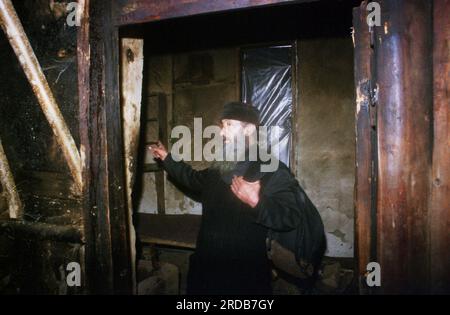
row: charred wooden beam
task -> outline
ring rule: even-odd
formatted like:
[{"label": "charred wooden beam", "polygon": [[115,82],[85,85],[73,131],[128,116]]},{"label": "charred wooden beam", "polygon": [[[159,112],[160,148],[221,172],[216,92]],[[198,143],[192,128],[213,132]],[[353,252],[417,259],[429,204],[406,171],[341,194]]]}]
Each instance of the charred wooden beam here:
[{"label": "charred wooden beam", "polygon": [[[83,181],[82,200],[83,208],[82,212],[84,229],[83,232],[85,240],[85,257],[84,262],[86,279],[85,284],[87,293],[112,293],[112,264],[110,250],[110,241],[109,234],[104,234],[103,243],[106,247],[98,254],[96,248],[101,246],[102,244],[97,245],[97,235],[102,232],[97,224],[97,207],[95,204],[95,194],[91,193],[91,185],[95,187],[91,180],[91,171],[90,167],[91,161],[91,137],[93,130],[89,130],[90,122],[90,60],[91,56],[90,41],[90,0],[85,0],[82,7],[79,8],[81,13],[80,26],[77,33],[77,58],[79,107],[80,153],[82,160],[82,177]],[[104,287],[104,290],[97,289],[102,283]]]},{"label": "charred wooden beam", "polygon": [[81,190],[82,184],[80,155],[69,129],[61,113],[41,67],[36,57],[15,10],[10,0],[0,0],[0,23],[20,63],[46,117],[68,164],[71,173],[76,183],[79,190]]},{"label": "charred wooden beam", "polygon": [[429,245],[429,217],[428,202],[430,190],[429,184],[431,164],[432,142],[432,42],[432,27],[431,2],[419,0],[405,0],[391,1],[380,1],[383,26],[375,27],[375,51],[377,84],[379,88],[378,99],[378,193],[377,199],[378,229],[377,257],[380,264],[383,283],[381,289],[383,293],[419,293],[428,291]]},{"label": "charred wooden beam", "polygon": [[0,183],[4,191],[6,198],[9,210],[9,217],[16,219],[22,216],[23,207],[18,193],[16,187],[12,173],[5,153],[3,147],[2,143],[0,138]]},{"label": "charred wooden beam", "polygon": [[83,240],[81,230],[72,226],[64,226],[39,222],[31,222],[19,220],[0,220],[0,234],[6,234],[8,237],[35,240],[49,240],[73,243],[83,244]]},{"label": "charred wooden beam", "polygon": [[212,0],[179,1],[175,0],[156,0],[152,1],[140,0],[120,0],[118,9],[119,11],[116,23],[119,25],[133,24],[149,22],[171,18],[182,17],[201,14],[241,9],[270,5],[291,3],[312,2],[318,0],[248,0],[234,1]]},{"label": "charred wooden beam", "polygon": [[124,147],[125,170],[128,219],[131,255],[131,259],[133,286],[135,293],[136,283],[136,272],[135,268],[136,264],[136,235],[133,223],[133,213],[132,192],[136,176],[136,171],[138,152],[140,129],[141,105],[142,96],[143,66],[144,62],[143,49],[144,41],[140,39],[123,38],[121,41],[121,89]]},{"label": "charred wooden beam", "polygon": [[433,51],[433,73],[434,77],[433,96],[434,101],[433,110],[434,131],[432,172],[431,183],[430,220],[430,258],[431,284],[432,292],[437,294],[450,293],[450,270],[449,266],[450,258],[450,161],[450,141],[449,137],[450,111],[450,81],[449,77],[450,71],[450,0],[435,0],[433,7],[434,11],[433,18],[433,40],[434,44]]},{"label": "charred wooden beam", "polygon": [[376,248],[376,235],[371,228],[377,221],[372,219],[375,205],[371,202],[376,194],[375,177],[373,173],[374,160],[373,153],[377,151],[372,147],[371,139],[376,131],[375,127],[371,125],[370,112],[376,110],[371,101],[372,77],[371,67],[373,55],[373,51],[371,47],[371,34],[366,20],[367,16],[367,2],[365,2],[359,7],[354,9],[353,13],[354,37],[355,82],[356,92],[356,162],[355,195],[355,252],[357,259],[357,268],[359,276],[360,293],[367,293],[368,289],[366,285],[366,268],[368,263],[375,260],[373,249]]},{"label": "charred wooden beam", "polygon": [[90,292],[107,294],[132,292],[132,275],[128,217],[125,190],[125,174],[123,156],[122,125],[119,89],[119,48],[118,29],[113,25],[115,1],[86,0],[81,27],[78,36],[78,66],[80,101],[80,136],[83,158],[83,195],[86,242],[86,270]]}]

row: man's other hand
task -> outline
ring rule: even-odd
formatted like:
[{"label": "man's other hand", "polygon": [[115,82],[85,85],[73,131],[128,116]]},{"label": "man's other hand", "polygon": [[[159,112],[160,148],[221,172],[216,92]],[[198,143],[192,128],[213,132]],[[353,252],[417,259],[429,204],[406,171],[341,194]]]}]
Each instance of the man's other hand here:
[{"label": "man's other hand", "polygon": [[244,180],[242,176],[236,177],[235,175],[232,180],[231,189],[234,194],[243,202],[247,204],[253,208],[258,204],[259,200],[259,194],[261,186],[260,185],[260,181],[252,182],[248,182]]},{"label": "man's other hand", "polygon": [[164,161],[168,154],[168,151],[160,141],[158,141],[157,144],[153,144],[149,146],[149,149],[152,154],[154,158]]}]

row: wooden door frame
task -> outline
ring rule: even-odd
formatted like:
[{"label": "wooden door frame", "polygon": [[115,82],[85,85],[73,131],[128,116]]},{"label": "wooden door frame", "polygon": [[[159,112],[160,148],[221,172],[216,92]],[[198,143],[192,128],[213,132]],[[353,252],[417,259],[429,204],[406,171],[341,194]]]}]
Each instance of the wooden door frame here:
[{"label": "wooden door frame", "polygon": [[131,255],[129,236],[130,223],[128,219],[125,189],[125,179],[119,86],[119,27],[134,24],[194,15],[287,3],[311,2],[316,0],[254,0],[236,1],[200,0],[187,2],[158,0],[151,1],[135,0],[104,1],[99,0],[84,0],[81,16],[81,24],[78,30],[77,47],[78,72],[79,114],[83,188],[82,196],[83,208],[85,250],[84,273],[84,283],[87,293],[120,294],[131,294],[133,290]]},{"label": "wooden door frame", "polygon": [[[441,69],[449,64],[445,49],[445,20],[443,11],[448,12],[448,0],[435,0],[433,9],[429,3],[418,0],[399,1],[379,0],[389,23],[379,30],[371,44],[378,46],[376,75],[380,90],[376,121],[377,127],[378,181],[376,185],[377,234],[376,247],[366,245],[364,250],[374,248],[382,266],[382,276],[387,282],[383,292],[407,292],[413,287],[420,288],[432,279],[445,291],[448,287],[442,279],[448,279],[450,273],[439,266],[444,265],[449,255],[445,250],[450,242],[445,226],[450,217],[442,208],[448,200],[448,173],[439,172],[449,166],[446,157],[446,91],[448,82]],[[165,19],[269,5],[308,2],[313,0],[246,0],[238,1],[204,0],[181,1],[169,0],[120,0],[114,1],[82,0],[85,5],[77,45],[79,93],[79,112],[82,168],[83,172],[83,205],[85,248],[85,283],[90,293],[132,293],[128,223],[126,208],[125,183],[119,89],[119,44],[118,31],[120,26],[149,22]],[[371,196],[368,180],[370,166],[359,164],[356,187],[357,191],[356,213],[358,222],[367,214],[368,204],[359,209],[358,197]],[[426,75],[423,79],[405,71],[402,78],[392,76],[391,69],[382,62],[395,59],[405,68],[421,69]],[[388,43],[396,41],[395,36],[410,38],[414,33],[414,41],[405,40],[394,43],[411,54],[401,54],[391,51]],[[357,141],[358,164],[371,151],[370,143]],[[405,92],[400,102],[395,99],[397,95],[389,90],[389,81]],[[370,118],[367,109],[360,106],[358,123]],[[413,191],[407,179],[413,175],[418,191]],[[368,234],[357,234],[358,248],[362,249],[361,242]],[[398,111],[403,119],[397,119],[388,111]],[[426,114],[426,122],[415,114],[420,111]],[[429,49],[430,38],[434,39],[435,51]],[[388,162],[394,162],[404,167],[388,167]],[[417,23],[404,23],[413,15]],[[431,15],[436,17],[434,27],[429,23]],[[430,134],[441,141],[430,143]],[[407,131],[414,140],[410,141],[403,135]],[[430,74],[428,65],[435,66],[435,72]],[[432,196],[428,210],[429,191]],[[392,220],[400,223],[393,227]],[[429,153],[424,155],[417,148]],[[436,240],[430,246],[429,239]],[[434,52],[434,63],[430,51]],[[398,150],[387,150],[393,146]],[[407,263],[407,270],[401,269]],[[421,266],[421,258],[426,266]]]}]

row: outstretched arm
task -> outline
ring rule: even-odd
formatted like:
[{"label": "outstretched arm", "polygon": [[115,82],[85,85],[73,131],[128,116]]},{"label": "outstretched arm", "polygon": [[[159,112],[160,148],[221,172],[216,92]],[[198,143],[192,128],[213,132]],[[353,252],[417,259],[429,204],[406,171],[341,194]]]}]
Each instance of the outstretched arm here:
[{"label": "outstretched arm", "polygon": [[204,186],[206,178],[206,174],[207,170],[199,171],[194,170],[191,166],[181,161],[178,162],[173,160],[172,156],[160,142],[157,143],[159,144],[150,146],[150,150],[153,156],[157,159],[161,160],[164,168],[169,175],[179,184],[192,191],[193,192],[197,193],[201,192]]}]

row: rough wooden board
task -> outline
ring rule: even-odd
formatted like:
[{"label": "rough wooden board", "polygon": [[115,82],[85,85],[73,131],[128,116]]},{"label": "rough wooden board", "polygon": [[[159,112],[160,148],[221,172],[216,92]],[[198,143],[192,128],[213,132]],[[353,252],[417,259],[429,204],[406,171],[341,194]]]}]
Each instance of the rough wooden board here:
[{"label": "rough wooden board", "polygon": [[195,248],[198,233],[200,228],[201,216],[195,215],[171,215],[149,214],[142,214],[138,214],[138,221],[137,232],[138,236],[142,242],[189,248]]},{"label": "rough wooden board", "polygon": [[78,42],[78,68],[80,91],[88,91],[80,95],[80,136],[83,160],[83,216],[85,223],[86,249],[86,271],[90,293],[107,294],[117,293],[130,294],[133,288],[127,204],[125,190],[126,183],[123,156],[122,128],[120,107],[119,48],[118,30],[112,23],[115,12],[115,2],[94,0],[87,1]]},{"label": "rough wooden board", "polygon": [[76,228],[71,225],[66,226],[36,222],[31,222],[15,220],[0,220],[0,233],[5,233],[11,237],[17,237],[44,240],[51,240],[75,243],[83,243],[82,237],[80,229]]},{"label": "rough wooden board", "polygon": [[356,256],[358,259],[358,269],[360,284],[360,292],[365,293],[365,283],[366,266],[371,260],[371,249],[375,247],[376,240],[373,239],[376,233],[371,232],[372,221],[371,216],[372,209],[371,202],[373,195],[372,157],[371,138],[370,111],[370,80],[372,79],[371,68],[372,51],[370,47],[370,37],[369,28],[366,22],[367,13],[366,8],[367,3],[363,3],[360,7],[354,9],[353,14],[355,58],[356,116],[356,154],[355,205],[355,242]]},{"label": "rough wooden board", "polygon": [[118,5],[119,13],[116,22],[119,25],[134,24],[155,21],[164,19],[195,15],[209,13],[263,6],[267,5],[306,2],[312,2],[317,0],[247,0],[234,1],[212,0],[172,1],[162,0],[147,1],[139,0],[120,0]]},{"label": "rough wooden board", "polygon": [[9,208],[9,216],[12,218],[19,218],[22,214],[23,208],[13,177],[1,140],[0,141],[0,184],[2,188],[3,195],[6,196],[7,201]]},{"label": "rough wooden board", "polygon": [[136,244],[135,246],[136,237],[132,219],[133,213],[132,192],[135,179],[140,131],[141,109],[143,70],[144,57],[143,56],[143,49],[144,41],[141,39],[121,38],[121,81],[123,132],[124,142],[124,153],[125,167],[127,207],[131,256],[132,264],[131,262],[133,285],[134,290],[136,290],[136,272],[135,268],[136,262]]}]

